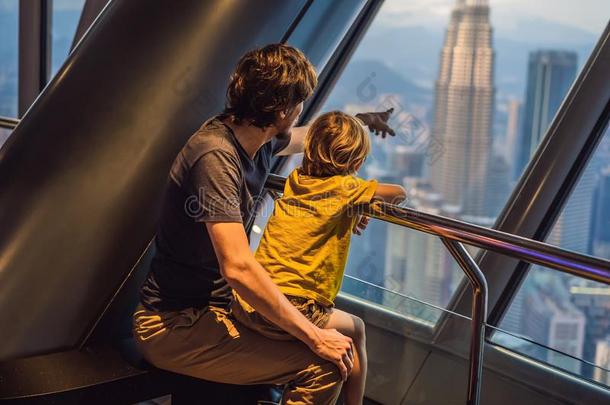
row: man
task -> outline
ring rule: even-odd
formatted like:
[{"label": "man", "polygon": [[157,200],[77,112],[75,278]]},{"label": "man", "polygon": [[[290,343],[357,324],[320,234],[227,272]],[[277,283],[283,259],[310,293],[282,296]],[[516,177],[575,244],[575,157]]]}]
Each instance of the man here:
[{"label": "man", "polygon": [[[342,384],[353,366],[351,339],[333,330],[320,329],[308,321],[274,285],[266,271],[256,261],[250,249],[244,225],[252,214],[253,202],[262,191],[273,155],[284,155],[301,152],[306,128],[292,128],[303,108],[303,102],[312,94],[317,82],[314,68],[300,51],[286,45],[276,44],[249,52],[239,62],[229,84],[225,112],[207,121],[188,141],[174,161],[156,239],[156,254],[140,295],[141,303],[134,315],[134,337],[143,355],[157,367],[207,380],[235,384],[290,384],[284,395],[287,404],[331,404],[335,402]],[[235,290],[261,314],[299,340],[281,342],[270,340],[233,321],[228,310],[231,288]],[[392,132],[385,123],[390,115],[367,113],[361,117],[375,132]]]}]

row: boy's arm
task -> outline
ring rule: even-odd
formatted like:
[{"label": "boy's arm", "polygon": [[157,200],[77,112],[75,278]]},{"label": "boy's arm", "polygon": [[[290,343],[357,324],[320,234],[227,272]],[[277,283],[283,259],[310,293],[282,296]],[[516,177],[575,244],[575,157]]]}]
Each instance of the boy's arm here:
[{"label": "boy's arm", "polygon": [[[393,204],[399,204],[406,199],[406,190],[401,185],[380,183],[377,186],[371,202],[378,200]],[[369,222],[369,217],[361,214],[356,221],[352,229],[352,232],[357,235],[361,235],[366,228]]]},{"label": "boy's arm", "polygon": [[230,286],[247,302],[263,316],[303,342],[317,355],[336,364],[345,380],[351,371],[353,364],[353,354],[351,350],[352,339],[332,329],[321,329],[314,325],[291,304],[272,281],[268,274],[256,260],[251,252],[244,229],[242,224],[237,222],[207,222],[206,225],[218,259],[222,275]]},{"label": "boy's arm", "polygon": [[377,187],[376,191],[374,195],[373,200],[378,199],[388,203],[394,204],[398,204],[404,201],[407,197],[406,190],[402,186],[394,184],[390,184],[380,183]]}]

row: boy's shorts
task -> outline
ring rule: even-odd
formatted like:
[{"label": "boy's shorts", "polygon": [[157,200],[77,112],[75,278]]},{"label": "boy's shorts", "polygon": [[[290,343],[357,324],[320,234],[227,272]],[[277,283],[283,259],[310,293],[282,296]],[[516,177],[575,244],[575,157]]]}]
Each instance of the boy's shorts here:
[{"label": "boy's shorts", "polygon": [[[231,307],[231,312],[234,318],[243,325],[269,338],[277,340],[290,340],[295,338],[291,335],[273,323],[268,320],[256,311],[236,293],[234,292]],[[288,300],[311,322],[320,328],[324,328],[328,322],[332,313],[332,308],[324,306],[312,299],[292,296],[287,296]]]}]

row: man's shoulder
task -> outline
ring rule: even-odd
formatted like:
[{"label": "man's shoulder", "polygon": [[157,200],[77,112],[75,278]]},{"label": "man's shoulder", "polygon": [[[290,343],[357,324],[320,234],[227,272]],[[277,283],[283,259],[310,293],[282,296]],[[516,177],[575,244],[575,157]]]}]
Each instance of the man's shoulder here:
[{"label": "man's shoulder", "polygon": [[232,155],[239,156],[229,130],[217,117],[214,117],[203,123],[201,127],[191,136],[183,148],[182,152],[194,161],[208,152],[221,151]]},{"label": "man's shoulder", "polygon": [[209,153],[222,154],[229,157],[237,162],[239,161],[239,156],[228,129],[215,117],[212,118],[202,124],[202,125],[187,141],[177,156],[172,166],[170,174],[174,181],[181,185],[188,176],[189,171],[203,156]]}]

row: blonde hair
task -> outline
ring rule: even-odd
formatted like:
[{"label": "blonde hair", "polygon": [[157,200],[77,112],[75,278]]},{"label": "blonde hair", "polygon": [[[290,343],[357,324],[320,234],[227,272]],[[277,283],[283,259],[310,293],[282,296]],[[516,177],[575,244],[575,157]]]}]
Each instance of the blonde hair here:
[{"label": "blonde hair", "polygon": [[355,173],[370,152],[370,140],[361,122],[352,116],[338,111],[334,111],[323,114],[314,121],[307,134],[304,143],[304,154],[302,164],[302,172],[306,175],[318,177],[326,177],[336,175],[346,175]]}]

